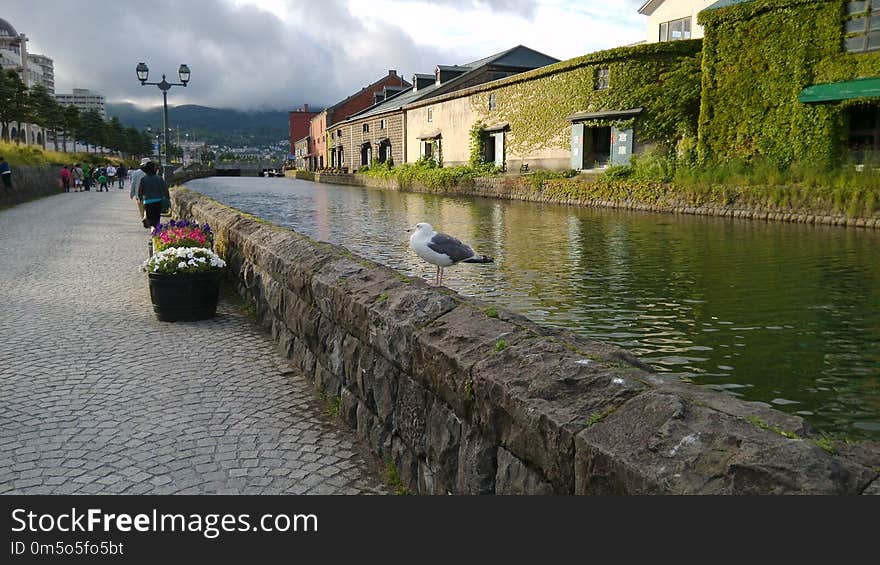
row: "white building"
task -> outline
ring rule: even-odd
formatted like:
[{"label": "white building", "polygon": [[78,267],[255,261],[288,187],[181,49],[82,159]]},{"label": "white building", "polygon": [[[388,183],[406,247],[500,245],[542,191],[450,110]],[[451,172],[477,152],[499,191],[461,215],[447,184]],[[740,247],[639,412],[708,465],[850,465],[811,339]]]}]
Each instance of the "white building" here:
[{"label": "white building", "polygon": [[66,106],[72,105],[78,108],[82,112],[93,110],[97,110],[103,119],[106,119],[105,102],[105,97],[99,93],[93,92],[87,89],[74,88],[72,93],[66,93],[56,94],[56,98],[59,103]]},{"label": "white building", "polygon": [[187,141],[178,143],[183,152],[183,162],[184,166],[190,165],[192,163],[202,163],[202,154],[207,151],[207,147],[204,142],[194,141]]},{"label": "white building", "polygon": [[[27,36],[22,33],[18,33],[8,21],[0,18],[0,66],[5,70],[11,69],[16,71],[24,84],[29,88],[37,84],[45,84],[43,63],[47,60],[51,68],[52,60],[42,56],[35,56],[37,61],[36,65],[32,72],[30,65],[31,57],[27,52]],[[46,132],[43,128],[32,124],[14,122],[9,125],[9,129],[4,128],[0,133],[3,139],[15,140],[27,144],[44,145]],[[54,91],[54,69],[51,74],[51,82]]]},{"label": "white building", "polygon": [[716,2],[716,0],[646,0],[637,11],[641,14],[648,16],[647,31],[647,43],[701,38],[704,36],[703,27],[697,24],[697,14],[704,9]]},{"label": "white building", "polygon": [[32,54],[28,54],[29,87],[38,84],[42,84],[53,97],[55,94],[54,64],[52,59],[44,55]]}]

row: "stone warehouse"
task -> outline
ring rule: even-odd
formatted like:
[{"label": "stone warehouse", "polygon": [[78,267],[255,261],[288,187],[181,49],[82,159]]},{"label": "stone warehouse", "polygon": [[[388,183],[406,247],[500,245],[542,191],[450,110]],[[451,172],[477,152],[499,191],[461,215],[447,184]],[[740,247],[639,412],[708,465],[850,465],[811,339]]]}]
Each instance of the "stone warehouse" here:
[{"label": "stone warehouse", "polygon": [[388,97],[408,88],[410,84],[393,69],[385,76],[311,118],[309,130],[308,152],[306,156],[308,167],[301,167],[312,171],[322,169],[329,166],[343,166],[337,162],[337,156],[329,154],[328,132],[336,123],[384,100]]},{"label": "stone warehouse", "polygon": [[[514,172],[524,165],[534,168],[582,170],[629,162],[631,156],[658,142],[667,141],[668,129],[686,129],[689,120],[695,119],[699,90],[698,59],[701,47],[699,40],[647,44],[602,51],[448,94],[410,102],[405,106],[407,127],[406,152],[408,163],[433,152],[432,143],[440,147],[443,165],[466,165],[471,159],[472,135],[479,135],[481,159]],[[691,86],[694,108],[692,114],[667,112],[669,105],[662,84],[678,72]]]},{"label": "stone warehouse", "polygon": [[518,46],[503,52],[460,66],[436,65],[433,74],[414,74],[412,87],[328,129],[328,135],[333,153],[338,157],[330,162],[336,166],[345,166],[352,170],[371,164],[373,160],[384,162],[389,159],[398,164],[416,160],[426,152],[442,162],[442,141],[439,136],[421,127],[416,134],[421,136],[422,147],[412,157],[411,149],[405,142],[409,135],[409,126],[404,109],[407,105],[502,78],[515,75],[558,62],[558,60],[523,46]]}]

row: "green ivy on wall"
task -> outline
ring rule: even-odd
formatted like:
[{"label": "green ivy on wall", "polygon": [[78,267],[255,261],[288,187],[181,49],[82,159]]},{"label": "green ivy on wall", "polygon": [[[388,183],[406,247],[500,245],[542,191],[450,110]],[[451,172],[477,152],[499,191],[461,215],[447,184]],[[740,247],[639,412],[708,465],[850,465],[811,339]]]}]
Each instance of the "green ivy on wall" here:
[{"label": "green ivy on wall", "polygon": [[483,157],[485,146],[485,140],[484,135],[485,127],[485,123],[481,121],[477,121],[469,131],[469,162],[472,167],[477,167],[483,164]]},{"label": "green ivy on wall", "polygon": [[809,85],[880,75],[880,53],[856,54],[843,52],[843,23],[846,17],[846,0],[754,0],[724,8],[700,12],[699,22],[705,27],[702,102],[699,124],[699,154],[707,159],[757,158],[775,163],[782,168],[799,163],[809,163],[821,168],[832,168],[845,154],[846,107],[853,103],[803,104],[797,99],[800,92]]},{"label": "green ivy on wall", "polygon": [[[635,122],[637,134],[643,142],[653,142],[673,147],[683,134],[696,132],[700,95],[700,59],[701,39],[625,47],[594,53],[504,80],[497,88],[476,93],[470,97],[471,108],[485,122],[509,122],[510,129],[505,138],[508,149],[519,155],[550,148],[566,149],[570,147],[570,123],[565,117],[578,112],[595,112],[607,110],[624,110],[641,107],[645,110]],[[610,72],[610,88],[595,90],[595,77],[598,69],[607,67]],[[496,110],[488,111],[488,96],[495,94]]]}]

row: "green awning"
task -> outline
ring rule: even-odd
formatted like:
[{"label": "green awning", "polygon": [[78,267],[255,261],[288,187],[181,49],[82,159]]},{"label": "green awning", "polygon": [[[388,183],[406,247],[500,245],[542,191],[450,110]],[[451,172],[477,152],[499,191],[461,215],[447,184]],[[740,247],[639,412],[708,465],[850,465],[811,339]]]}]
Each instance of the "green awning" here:
[{"label": "green awning", "polygon": [[803,103],[813,103],[837,101],[858,98],[869,98],[880,97],[880,77],[868,77],[847,81],[814,85],[806,88],[799,94],[798,100]]}]

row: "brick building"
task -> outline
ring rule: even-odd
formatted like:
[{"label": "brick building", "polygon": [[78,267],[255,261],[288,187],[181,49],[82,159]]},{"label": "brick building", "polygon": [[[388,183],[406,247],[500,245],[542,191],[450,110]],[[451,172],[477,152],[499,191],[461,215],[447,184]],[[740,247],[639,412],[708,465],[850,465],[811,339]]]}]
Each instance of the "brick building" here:
[{"label": "brick building", "polygon": [[397,74],[396,70],[389,70],[387,75],[313,117],[311,120],[308,134],[311,138],[310,163],[310,169],[315,170],[331,166],[331,160],[328,152],[327,131],[335,124],[409,87],[409,83]]},{"label": "brick building", "polygon": [[[555,63],[560,61],[521,45],[468,64],[451,66],[437,65],[433,74],[414,74],[411,88],[389,96],[383,101],[329,128],[330,145],[332,152],[331,163],[354,170],[362,166],[370,164],[374,158],[381,163],[390,158],[396,164],[415,161],[419,158],[418,154],[408,155],[406,146],[407,128],[404,107],[416,102],[521,73]],[[425,150],[435,152],[434,156],[441,160],[439,135],[432,137],[432,132],[419,132],[423,137]]]},{"label": "brick building", "polygon": [[295,147],[297,142],[309,135],[310,120],[319,113],[310,111],[308,104],[304,104],[302,108],[289,112],[289,127],[290,153],[295,155]]}]

